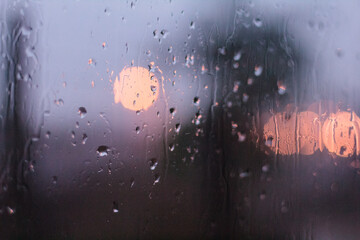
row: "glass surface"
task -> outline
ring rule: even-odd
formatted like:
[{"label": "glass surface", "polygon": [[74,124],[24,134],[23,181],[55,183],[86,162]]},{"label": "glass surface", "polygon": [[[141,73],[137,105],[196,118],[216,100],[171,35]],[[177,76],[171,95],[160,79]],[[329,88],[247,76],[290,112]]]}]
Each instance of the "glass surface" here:
[{"label": "glass surface", "polygon": [[0,4],[0,128],[0,239],[317,239],[358,239],[360,232],[360,108],[360,84],[357,69],[360,60],[359,3],[355,1],[260,1],[217,1],[213,0],[201,1],[72,1],[2,0]]}]

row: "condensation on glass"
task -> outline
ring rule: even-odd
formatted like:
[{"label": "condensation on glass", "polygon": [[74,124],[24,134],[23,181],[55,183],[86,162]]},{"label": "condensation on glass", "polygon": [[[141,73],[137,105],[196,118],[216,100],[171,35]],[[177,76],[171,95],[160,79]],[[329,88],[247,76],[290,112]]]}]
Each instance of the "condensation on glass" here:
[{"label": "condensation on glass", "polygon": [[360,232],[360,159],[360,114],[358,90],[360,86],[357,70],[360,59],[359,4],[355,1],[223,1],[68,1],[15,1],[5,0],[0,2],[0,128],[0,239],[300,239],[356,239]]}]

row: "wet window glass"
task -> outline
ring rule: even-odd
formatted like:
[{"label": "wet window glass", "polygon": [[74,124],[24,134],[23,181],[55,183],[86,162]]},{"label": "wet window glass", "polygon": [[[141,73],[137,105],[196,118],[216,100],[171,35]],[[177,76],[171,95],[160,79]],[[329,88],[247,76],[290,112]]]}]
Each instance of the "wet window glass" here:
[{"label": "wet window glass", "polygon": [[360,232],[359,200],[360,196],[360,141],[359,74],[355,71],[360,63],[359,3],[355,1],[263,1],[257,0],[195,1],[181,0],[153,1],[69,1],[2,0],[0,7],[0,239],[317,239],[357,239]]}]

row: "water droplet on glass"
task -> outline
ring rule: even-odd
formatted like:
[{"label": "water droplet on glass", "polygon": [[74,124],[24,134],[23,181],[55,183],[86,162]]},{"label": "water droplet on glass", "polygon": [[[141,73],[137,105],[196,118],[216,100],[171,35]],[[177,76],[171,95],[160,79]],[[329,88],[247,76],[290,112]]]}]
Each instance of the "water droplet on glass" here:
[{"label": "water droplet on glass", "polygon": [[150,158],[149,165],[150,163],[150,168],[151,170],[155,170],[158,164],[158,163],[156,158],[152,158],[151,160]]},{"label": "water droplet on glass", "polygon": [[196,22],[192,21],[190,23],[190,29],[195,29],[195,23]]},{"label": "water droplet on glass", "polygon": [[54,185],[57,184],[57,180],[58,180],[57,176],[53,176],[52,178],[52,182]]},{"label": "water droplet on glass", "polygon": [[257,27],[261,27],[263,24],[261,19],[259,18],[255,18],[253,21],[254,25]]},{"label": "water droplet on glass", "polygon": [[96,67],[96,63],[94,59],[90,58],[88,61],[88,63],[89,65],[94,67],[95,65]]},{"label": "water droplet on glass", "polygon": [[223,48],[219,48],[218,51],[221,55],[226,55],[226,51],[225,47],[221,47]]},{"label": "water droplet on glass", "polygon": [[82,144],[86,144],[87,138],[88,140],[87,134],[84,133],[82,137]]},{"label": "water droplet on glass", "polygon": [[241,51],[237,51],[234,55],[233,60],[235,61],[239,61],[241,57],[242,56]]},{"label": "water droplet on glass", "polygon": [[199,97],[194,97],[193,102],[195,106],[199,106],[200,101]]},{"label": "water droplet on glass", "polygon": [[132,177],[130,180],[130,188],[132,188],[133,187],[135,183],[135,179]]},{"label": "water droplet on glass", "polygon": [[59,100],[55,100],[55,104],[58,106],[63,106],[64,105],[64,101],[61,99],[57,99]]},{"label": "water droplet on glass", "polygon": [[108,154],[109,148],[107,146],[103,145],[99,146],[97,150],[97,154],[101,157],[107,156]]},{"label": "water droplet on glass", "polygon": [[162,29],[160,33],[164,39],[165,38],[168,36],[169,33],[170,32],[164,29],[163,30]]},{"label": "water droplet on glass", "polygon": [[278,93],[281,95],[285,94],[286,91],[286,87],[282,85],[281,84],[278,88]]},{"label": "water droplet on glass", "polygon": [[8,206],[6,207],[8,208],[6,208],[9,215],[13,215],[15,213],[15,209]]},{"label": "water droplet on glass", "polygon": [[113,208],[112,206],[113,212],[114,213],[118,213],[119,211],[118,204],[115,200],[113,203]]},{"label": "water droplet on glass", "polygon": [[260,76],[262,74],[263,68],[262,66],[255,66],[254,72],[255,76]]},{"label": "water droplet on glass", "polygon": [[46,138],[49,139],[51,135],[51,132],[49,131],[47,131],[45,135]]},{"label": "water droplet on glass", "polygon": [[181,128],[181,124],[179,123],[175,125],[175,132],[178,133],[179,133]]},{"label": "water droplet on glass", "polygon": [[264,172],[268,172],[270,168],[271,167],[267,164],[262,166],[262,171]]},{"label": "water droplet on glass", "polygon": [[154,85],[151,85],[150,87],[151,91],[155,94],[157,89],[158,88]]},{"label": "water droplet on glass", "polygon": [[246,134],[244,134],[240,132],[237,133],[238,137],[238,141],[240,142],[244,142],[246,139]]},{"label": "water droplet on glass", "polygon": [[155,184],[159,183],[160,179],[160,175],[159,174],[155,174],[155,177],[154,175],[155,179],[153,185],[155,185]]},{"label": "water droplet on glass", "polygon": [[249,98],[249,95],[245,93],[244,92],[242,99],[243,102],[247,102]]},{"label": "water droplet on glass", "polygon": [[84,107],[79,107],[78,112],[81,118],[84,118],[86,116],[87,112],[86,108]]},{"label": "water droplet on glass", "polygon": [[240,86],[240,82],[239,81],[235,81],[234,84],[233,91],[234,93],[238,92],[239,86]]},{"label": "water droplet on glass", "polygon": [[175,116],[176,110],[175,108],[170,108],[169,110],[171,115],[174,116]]},{"label": "water droplet on glass", "polygon": [[169,150],[172,151],[174,151],[175,147],[175,145],[174,144],[170,144],[169,146]]},{"label": "water droplet on glass", "polygon": [[139,134],[140,132],[140,127],[138,125],[135,130],[136,130],[136,134]]}]

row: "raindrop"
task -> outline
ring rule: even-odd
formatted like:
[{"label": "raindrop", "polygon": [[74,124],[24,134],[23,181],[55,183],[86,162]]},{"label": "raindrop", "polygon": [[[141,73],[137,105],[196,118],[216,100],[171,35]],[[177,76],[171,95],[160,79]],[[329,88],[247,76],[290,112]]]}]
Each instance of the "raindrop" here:
[{"label": "raindrop", "polygon": [[61,99],[57,99],[59,100],[55,100],[55,104],[58,106],[63,106],[64,105],[64,101]]},{"label": "raindrop", "polygon": [[239,86],[240,86],[240,82],[239,81],[235,81],[234,84],[233,91],[234,93],[238,92]]},{"label": "raindrop", "polygon": [[53,176],[52,178],[52,182],[54,185],[57,184],[57,180],[58,180],[57,176]]},{"label": "raindrop", "polygon": [[163,31],[162,29],[160,33],[164,39],[165,38],[168,36],[169,32],[167,30],[163,29]]},{"label": "raindrop", "polygon": [[241,57],[241,51],[237,51],[234,55],[233,60],[235,61],[239,61]]},{"label": "raindrop", "polygon": [[278,93],[281,95],[285,94],[286,90],[286,87],[282,85],[278,87]]},{"label": "raindrop", "polygon": [[88,63],[89,65],[94,67],[95,65],[96,67],[96,61],[93,59],[91,57],[88,61]]},{"label": "raindrop", "polygon": [[51,135],[51,132],[49,131],[47,131],[45,135],[46,138],[49,139]]},{"label": "raindrop", "polygon": [[169,150],[172,152],[173,150],[174,152],[175,146],[174,144],[170,144],[169,146]]},{"label": "raindrop", "polygon": [[245,93],[244,93],[242,98],[243,102],[247,102],[249,98],[249,95]]},{"label": "raindrop", "polygon": [[103,145],[99,146],[97,150],[97,154],[101,157],[107,156],[108,154],[109,148],[107,146]]},{"label": "raindrop", "polygon": [[271,147],[272,146],[273,138],[272,136],[271,136],[267,138],[265,142],[265,144],[266,146]]},{"label": "raindrop", "polygon": [[259,18],[255,18],[253,21],[254,25],[257,27],[261,27],[263,24],[261,19]]},{"label": "raindrop", "polygon": [[136,134],[139,134],[140,132],[140,127],[138,125],[135,130],[136,130]]},{"label": "raindrop", "polygon": [[190,29],[195,29],[195,23],[196,22],[192,21],[190,23]]},{"label": "raindrop", "polygon": [[175,125],[175,132],[178,133],[179,133],[179,132],[181,128],[181,124],[179,123]]},{"label": "raindrop", "polygon": [[151,91],[155,94],[157,89],[158,88],[154,85],[151,85],[150,87]]},{"label": "raindrop", "polygon": [[238,137],[238,141],[240,142],[244,142],[246,139],[246,134],[240,133],[242,132],[237,132]]},{"label": "raindrop", "polygon": [[199,97],[195,96],[197,97],[194,97],[193,102],[195,106],[199,106],[200,101]]},{"label": "raindrop", "polygon": [[246,171],[242,172],[239,174],[240,179],[241,178],[245,178],[250,176],[250,173]]},{"label": "raindrop", "polygon": [[115,200],[113,203],[113,207],[112,210],[113,208],[113,213],[118,213],[119,211],[118,204]]},{"label": "raindrop", "polygon": [[86,116],[87,112],[86,108],[84,107],[79,107],[78,112],[81,118],[84,118]]},{"label": "raindrop", "polygon": [[268,172],[270,168],[271,167],[267,164],[262,166],[262,171],[264,172]]},{"label": "raindrop", "polygon": [[158,162],[156,158],[152,158],[151,160],[150,158],[149,165],[150,163],[150,168],[151,170],[155,170],[158,164]]},{"label": "raindrop", "polygon": [[154,175],[155,179],[153,185],[155,185],[155,184],[159,183],[160,179],[160,175],[159,174],[155,174],[155,177]]},{"label": "raindrop", "polygon": [[87,140],[88,139],[87,134],[84,133],[82,137],[82,144],[85,144]]},{"label": "raindrop", "polygon": [[170,108],[169,110],[171,115],[174,116],[176,112],[176,109],[174,108]]},{"label": "raindrop", "polygon": [[263,68],[264,67],[257,65],[259,66],[255,66],[254,72],[255,76],[260,76],[262,74]]},{"label": "raindrop", "polygon": [[8,206],[7,207],[7,211],[9,215],[13,215],[15,213],[15,209]]},{"label": "raindrop", "polygon": [[135,183],[135,179],[132,177],[130,180],[130,188],[132,188],[133,187]]},{"label": "raindrop", "polygon": [[221,55],[226,55],[226,51],[225,47],[221,47],[223,48],[219,48],[218,51]]}]

